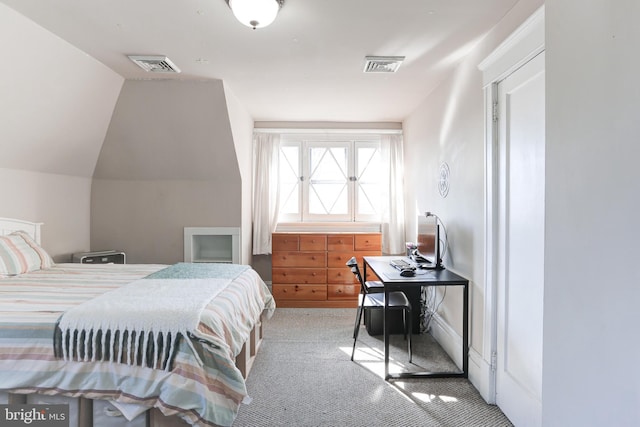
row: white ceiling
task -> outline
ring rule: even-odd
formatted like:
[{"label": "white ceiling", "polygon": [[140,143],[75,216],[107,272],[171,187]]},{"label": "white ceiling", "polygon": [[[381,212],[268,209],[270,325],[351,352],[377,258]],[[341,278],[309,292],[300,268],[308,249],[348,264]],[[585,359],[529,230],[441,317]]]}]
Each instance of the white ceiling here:
[{"label": "white ceiling", "polygon": [[[360,122],[402,121],[451,70],[454,66],[518,0],[287,0],[275,22],[269,27],[253,30],[236,21],[224,0],[0,0],[4,3],[103,63],[127,79],[167,78],[186,79],[222,79],[256,121],[327,121]],[[183,72],[177,75],[154,74],[143,71],[126,57],[131,54],[167,55]],[[405,56],[406,60],[395,74],[363,74],[364,58],[369,55]]]}]

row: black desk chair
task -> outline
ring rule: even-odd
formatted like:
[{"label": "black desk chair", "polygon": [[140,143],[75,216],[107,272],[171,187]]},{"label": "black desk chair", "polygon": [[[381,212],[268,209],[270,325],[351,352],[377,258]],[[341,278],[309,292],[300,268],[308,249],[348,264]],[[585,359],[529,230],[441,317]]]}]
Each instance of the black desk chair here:
[{"label": "black desk chair", "polygon": [[[385,305],[384,294],[384,285],[380,282],[365,282],[361,274],[355,257],[352,257],[346,264],[351,270],[356,277],[360,285],[361,290],[359,296],[357,313],[354,331],[354,340],[351,358],[353,362],[359,330],[362,320],[362,315],[364,310],[384,310]],[[412,326],[411,305],[405,294],[401,291],[394,291],[389,293],[388,310],[403,310],[404,336],[408,342],[409,363],[412,363],[412,349],[411,344]]]}]

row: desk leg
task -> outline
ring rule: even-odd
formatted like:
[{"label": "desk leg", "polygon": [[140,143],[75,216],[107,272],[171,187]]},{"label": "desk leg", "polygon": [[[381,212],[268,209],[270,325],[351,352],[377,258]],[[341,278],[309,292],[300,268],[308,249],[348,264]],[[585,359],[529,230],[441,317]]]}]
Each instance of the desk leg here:
[{"label": "desk leg", "polygon": [[463,374],[464,378],[468,378],[468,370],[469,336],[468,330],[469,328],[469,285],[467,281],[463,288],[463,342],[462,344],[463,348],[463,356],[462,360],[463,366]]},{"label": "desk leg", "polygon": [[389,373],[389,348],[390,316],[387,315],[388,311],[389,291],[388,287],[385,285],[384,290],[385,302],[383,312],[383,325],[384,347],[384,377],[385,381],[390,378]]}]

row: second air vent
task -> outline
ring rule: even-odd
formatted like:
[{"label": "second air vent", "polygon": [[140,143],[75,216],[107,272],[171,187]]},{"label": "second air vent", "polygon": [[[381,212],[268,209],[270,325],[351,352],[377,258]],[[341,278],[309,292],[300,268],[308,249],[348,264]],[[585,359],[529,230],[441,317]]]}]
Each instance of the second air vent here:
[{"label": "second air vent", "polygon": [[129,55],[128,57],[135,63],[146,71],[150,72],[161,73],[180,73],[180,69],[171,61],[165,56],[136,55]]},{"label": "second air vent", "polygon": [[367,56],[365,58],[364,73],[392,73],[396,72],[405,58],[404,56]]}]

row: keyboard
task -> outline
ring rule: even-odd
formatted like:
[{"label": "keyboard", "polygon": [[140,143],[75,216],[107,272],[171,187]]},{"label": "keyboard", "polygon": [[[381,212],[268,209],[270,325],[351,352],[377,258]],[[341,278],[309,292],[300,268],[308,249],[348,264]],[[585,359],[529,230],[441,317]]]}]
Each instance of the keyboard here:
[{"label": "keyboard", "polygon": [[395,268],[399,270],[408,269],[415,269],[415,267],[411,264],[402,259],[396,259],[390,261],[390,265]]}]

